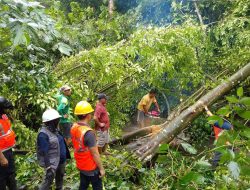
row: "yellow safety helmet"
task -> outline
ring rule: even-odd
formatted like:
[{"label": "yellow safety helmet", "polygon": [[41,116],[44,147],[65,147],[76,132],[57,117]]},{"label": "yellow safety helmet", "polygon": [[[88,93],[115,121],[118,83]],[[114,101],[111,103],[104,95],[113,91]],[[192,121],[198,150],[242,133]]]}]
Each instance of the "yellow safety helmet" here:
[{"label": "yellow safety helmet", "polygon": [[90,104],[86,101],[82,101],[78,102],[75,108],[74,113],[76,115],[85,115],[93,112],[94,110]]}]

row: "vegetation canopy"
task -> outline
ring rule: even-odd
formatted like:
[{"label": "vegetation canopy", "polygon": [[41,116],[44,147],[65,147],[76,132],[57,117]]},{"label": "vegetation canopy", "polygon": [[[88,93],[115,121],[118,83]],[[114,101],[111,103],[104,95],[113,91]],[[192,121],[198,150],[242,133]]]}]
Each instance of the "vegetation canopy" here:
[{"label": "vegetation canopy", "polygon": [[[16,162],[18,187],[24,186],[28,189],[37,189],[44,175],[43,169],[38,166],[36,158],[36,147],[37,133],[42,124],[41,115],[48,108],[57,108],[56,98],[62,85],[67,84],[72,87],[72,92],[70,108],[72,121],[76,121],[72,111],[78,101],[87,100],[95,107],[98,93],[104,93],[109,96],[107,108],[110,115],[112,143],[110,145],[111,156],[102,157],[106,174],[104,181],[105,189],[135,190],[140,189],[245,189],[250,189],[250,143],[250,131],[249,127],[250,111],[249,67],[250,59],[250,0],[221,0],[199,1],[169,0],[130,0],[126,1],[116,0],[40,0],[0,0],[0,95],[11,100],[16,108],[10,113],[17,141],[15,161]],[[142,97],[153,87],[157,89],[157,99],[161,110],[160,119],[151,121],[148,127],[138,130],[134,123],[137,112],[137,105]],[[79,189],[80,178],[73,158],[66,165],[65,189]],[[212,126],[215,122],[222,123],[225,119],[233,125],[233,130],[223,132],[217,141],[215,141]],[[212,161],[215,151],[222,153],[218,168],[212,167]],[[204,111],[204,105],[208,105],[214,115],[208,117]],[[202,105],[199,100],[205,100]],[[130,133],[123,132],[131,129]]]}]

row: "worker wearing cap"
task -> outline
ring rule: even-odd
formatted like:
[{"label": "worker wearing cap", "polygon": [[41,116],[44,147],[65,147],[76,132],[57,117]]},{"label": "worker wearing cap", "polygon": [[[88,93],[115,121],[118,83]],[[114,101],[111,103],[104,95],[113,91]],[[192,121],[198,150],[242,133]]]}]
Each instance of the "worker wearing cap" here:
[{"label": "worker wearing cap", "polygon": [[66,85],[65,85],[60,88],[60,92],[61,94],[57,97],[58,101],[58,105],[57,110],[61,116],[59,124],[60,130],[61,131],[63,135],[66,140],[66,141],[69,146],[70,140],[70,131],[72,124],[69,118],[70,99],[71,94],[71,90],[70,86]]},{"label": "worker wearing cap", "polygon": [[151,89],[148,94],[145,95],[140,101],[137,107],[138,110],[137,115],[137,123],[138,123],[140,128],[143,128],[145,124],[145,119],[146,113],[147,115],[152,104],[153,103],[154,103],[156,107],[158,112],[160,112],[160,110],[159,106],[155,97],[156,97],[156,93],[157,93],[156,89]]},{"label": "worker wearing cap", "polygon": [[12,109],[13,107],[12,103],[4,97],[0,96],[0,189],[2,190],[6,190],[6,186],[11,190],[16,190],[17,186],[15,178],[15,166],[13,153],[11,148],[15,146],[15,134],[13,130],[11,130],[11,123],[7,115],[6,114],[7,110]]},{"label": "worker wearing cap", "polygon": [[78,117],[79,121],[73,124],[71,130],[71,134],[72,142],[74,150],[74,156],[76,161],[76,165],[80,173],[80,186],[79,190],[87,190],[91,182],[93,190],[103,190],[102,183],[102,177],[104,177],[105,173],[100,157],[96,143],[96,137],[94,131],[90,127],[89,123],[92,118],[92,114],[94,111],[91,105],[86,101],[81,101],[75,106],[74,114]]},{"label": "worker wearing cap", "polygon": [[94,115],[95,127],[96,132],[97,136],[97,144],[100,155],[101,153],[108,155],[107,149],[110,137],[109,136],[109,132],[110,124],[109,115],[106,108],[107,100],[107,96],[104,94],[99,94],[98,97],[98,102],[97,102]]},{"label": "worker wearing cap", "polygon": [[59,133],[58,128],[59,121],[61,117],[57,111],[53,109],[49,109],[44,112],[42,116],[42,120],[44,124],[39,132],[37,140],[37,158],[40,166],[44,168],[45,172],[45,176],[39,190],[46,190],[50,189],[55,178],[56,190],[63,190],[63,179],[65,171],[65,167],[66,159],[70,159],[70,154],[67,146],[63,136]]}]

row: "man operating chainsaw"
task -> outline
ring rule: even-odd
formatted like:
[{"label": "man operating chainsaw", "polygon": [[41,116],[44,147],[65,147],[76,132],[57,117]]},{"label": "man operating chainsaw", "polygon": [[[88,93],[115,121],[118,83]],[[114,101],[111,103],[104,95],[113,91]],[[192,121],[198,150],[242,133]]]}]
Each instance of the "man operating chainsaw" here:
[{"label": "man operating chainsaw", "polygon": [[155,89],[151,89],[148,94],[144,95],[142,99],[140,101],[137,108],[138,110],[137,117],[137,121],[139,128],[143,128],[145,124],[145,116],[149,114],[149,110],[153,102],[155,105],[159,114],[160,110],[160,109],[156,99],[157,90]]}]

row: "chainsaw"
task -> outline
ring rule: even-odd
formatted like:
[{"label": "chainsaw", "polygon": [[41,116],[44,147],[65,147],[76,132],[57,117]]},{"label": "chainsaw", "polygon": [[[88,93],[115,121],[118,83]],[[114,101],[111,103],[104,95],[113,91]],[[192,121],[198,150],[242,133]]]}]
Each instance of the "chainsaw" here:
[{"label": "chainsaw", "polygon": [[159,118],[160,116],[160,112],[153,110],[149,112],[147,112],[149,113],[145,115],[152,118]]}]

